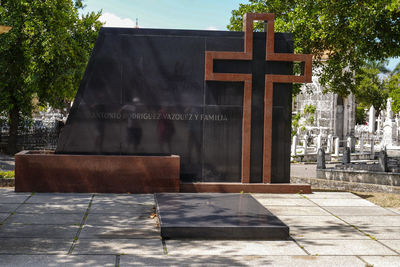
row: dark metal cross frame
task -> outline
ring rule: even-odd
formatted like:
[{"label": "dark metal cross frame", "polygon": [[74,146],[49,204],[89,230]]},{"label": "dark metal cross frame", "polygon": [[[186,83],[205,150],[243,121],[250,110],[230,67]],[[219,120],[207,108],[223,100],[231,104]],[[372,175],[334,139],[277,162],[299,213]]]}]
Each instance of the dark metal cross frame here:
[{"label": "dark metal cross frame", "polygon": [[242,149],[241,172],[241,183],[250,183],[250,157],[251,135],[251,113],[252,91],[252,74],[236,73],[215,73],[213,69],[214,60],[253,60],[253,21],[265,21],[267,26],[266,41],[266,61],[304,62],[304,74],[298,76],[294,75],[265,74],[264,113],[263,161],[263,168],[262,179],[263,183],[271,183],[272,120],[273,102],[273,83],[306,83],[311,82],[312,70],[312,55],[304,54],[274,53],[274,14],[268,13],[263,14],[253,13],[248,13],[243,16],[244,40],[244,52],[210,51],[206,51],[205,56],[205,81],[231,81],[244,83],[243,111],[242,130]]}]

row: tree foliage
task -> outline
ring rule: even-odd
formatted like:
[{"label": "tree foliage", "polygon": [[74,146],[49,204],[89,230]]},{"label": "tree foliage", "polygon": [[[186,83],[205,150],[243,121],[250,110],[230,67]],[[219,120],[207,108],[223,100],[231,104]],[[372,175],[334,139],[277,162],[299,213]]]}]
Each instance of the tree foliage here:
[{"label": "tree foliage", "polygon": [[[237,10],[233,10],[230,24],[227,26],[229,30],[238,31],[242,30],[242,17],[246,12],[275,13],[275,31],[293,33],[295,53],[310,53],[314,55],[314,69],[318,69],[319,81],[324,88],[345,97],[356,89],[355,75],[359,74],[365,61],[377,61],[400,55],[400,0],[345,0],[335,1],[313,0],[249,0],[249,4],[241,4]],[[324,54],[330,56],[325,63],[321,65],[321,59]],[[257,25],[258,29],[262,29],[262,25]]]},{"label": "tree foliage", "polygon": [[10,134],[8,149],[10,153],[16,152],[16,138],[18,127],[21,121],[21,117],[30,117],[34,108],[33,99],[41,106],[49,105],[56,108],[63,108],[73,99],[81,79],[99,30],[102,24],[98,20],[101,13],[89,13],[80,17],[78,8],[83,8],[82,2],[78,0],[49,0],[45,1],[25,0],[0,0],[0,24],[14,27],[9,33],[0,35],[0,111],[9,118]]},{"label": "tree foliage", "polygon": [[385,62],[366,62],[359,73],[355,76],[356,87],[355,92],[356,99],[359,104],[365,108],[372,106],[377,110],[377,115],[381,110],[386,109],[387,98],[390,97],[393,99],[392,110],[396,113],[400,111],[400,63],[391,71],[390,71],[384,67]]},{"label": "tree foliage", "polygon": [[302,112],[298,112],[292,119],[292,130],[291,135],[292,137],[302,132],[306,132],[306,126],[312,126],[314,123],[314,116],[316,112],[316,108],[314,105],[310,104],[306,104],[304,108],[303,113]]},{"label": "tree foliage", "polygon": [[389,97],[391,97],[393,101],[392,104],[392,109],[394,113],[399,113],[400,111],[400,62],[392,72],[388,79],[386,81],[386,87],[389,92]]},{"label": "tree foliage", "polygon": [[364,107],[374,106],[374,107],[378,114],[382,109],[385,109],[386,101],[388,97],[389,93],[386,87],[386,83],[381,74],[388,73],[388,71],[384,67],[384,62],[366,62],[364,66],[360,68],[360,71],[356,74],[355,79],[355,84],[356,84],[354,92],[356,99],[356,101]]}]

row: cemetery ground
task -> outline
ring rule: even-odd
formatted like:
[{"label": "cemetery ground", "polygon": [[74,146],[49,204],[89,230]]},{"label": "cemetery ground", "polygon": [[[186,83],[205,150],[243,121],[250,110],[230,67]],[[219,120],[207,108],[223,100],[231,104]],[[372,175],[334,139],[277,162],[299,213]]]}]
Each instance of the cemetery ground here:
[{"label": "cemetery ground", "polygon": [[[254,197],[290,227],[290,240],[164,240],[160,238],[158,219],[155,215],[154,194],[97,194],[15,193],[12,188],[0,188],[0,266],[214,266],[331,266],[335,265],[354,266],[397,266],[400,261],[400,195],[362,192],[327,192],[317,191],[312,194],[253,194]],[[303,164],[292,166],[292,174],[312,175],[315,166]]]}]

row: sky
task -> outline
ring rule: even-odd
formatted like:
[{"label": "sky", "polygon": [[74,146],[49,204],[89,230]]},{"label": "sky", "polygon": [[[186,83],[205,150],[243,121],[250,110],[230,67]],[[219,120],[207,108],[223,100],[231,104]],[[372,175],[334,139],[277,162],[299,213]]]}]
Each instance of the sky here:
[{"label": "sky", "polygon": [[111,0],[83,0],[86,7],[83,12],[103,10],[102,19],[106,21],[106,26],[119,26],[134,27],[138,17],[139,28],[169,28],[176,29],[215,30],[227,30],[226,27],[229,23],[232,10],[238,8],[240,3],[246,3],[249,1],[243,0]]},{"label": "sky", "polygon": [[[100,20],[106,23],[105,27],[135,27],[137,18],[139,28],[159,28],[182,29],[207,30],[227,30],[226,26],[230,23],[231,11],[238,8],[240,3],[248,3],[248,0],[84,0],[85,8],[82,13],[102,10],[102,15]],[[388,69],[392,70],[400,61],[400,57],[389,61]]]}]

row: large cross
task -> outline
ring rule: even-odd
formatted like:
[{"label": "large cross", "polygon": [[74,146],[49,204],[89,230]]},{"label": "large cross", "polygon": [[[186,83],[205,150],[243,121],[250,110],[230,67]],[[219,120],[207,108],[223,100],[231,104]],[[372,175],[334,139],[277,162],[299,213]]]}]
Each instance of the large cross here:
[{"label": "large cross", "polygon": [[312,70],[312,55],[304,54],[274,53],[274,14],[266,13],[267,14],[248,13],[243,16],[244,40],[244,52],[206,51],[205,56],[205,81],[232,81],[244,83],[243,111],[242,130],[242,148],[241,171],[241,179],[242,183],[250,183],[250,158],[251,136],[251,113],[252,91],[252,74],[240,73],[215,73],[213,69],[214,60],[253,60],[253,21],[265,21],[267,26],[266,41],[266,61],[303,62],[305,66],[303,74],[298,76],[292,75],[265,74],[264,113],[263,161],[263,168],[262,179],[263,183],[271,183],[272,122],[273,100],[273,83],[304,83],[311,82]]}]

